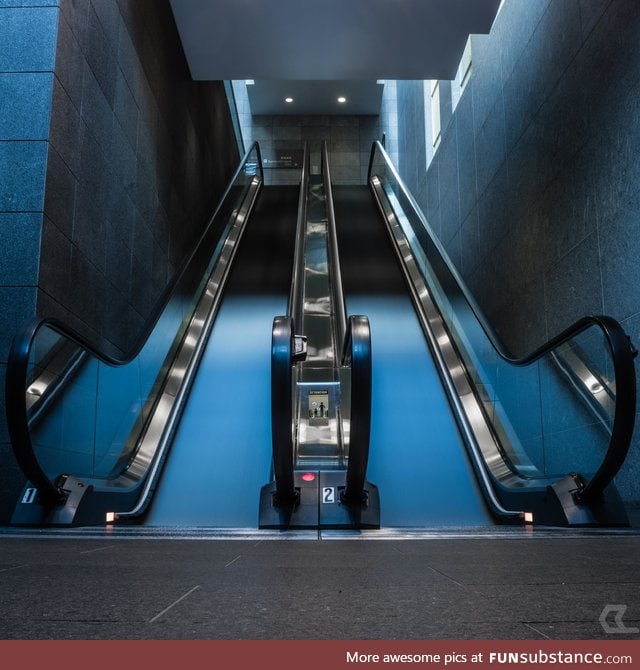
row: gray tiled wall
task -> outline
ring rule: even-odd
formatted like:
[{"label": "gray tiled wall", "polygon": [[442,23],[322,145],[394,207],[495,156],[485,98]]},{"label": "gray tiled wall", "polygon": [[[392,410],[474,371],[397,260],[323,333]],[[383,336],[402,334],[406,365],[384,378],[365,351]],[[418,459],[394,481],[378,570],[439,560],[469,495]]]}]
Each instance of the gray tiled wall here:
[{"label": "gray tiled wall", "polygon": [[[448,123],[429,169],[417,179],[414,166],[422,160],[415,147],[401,139],[423,133],[424,119],[410,101],[420,99],[422,82],[399,82],[400,169],[454,261],[504,342],[517,354],[527,353],[587,313],[607,313],[620,320],[636,344],[640,343],[640,234],[640,121],[640,53],[637,48],[640,18],[636,3],[625,0],[592,0],[581,2],[506,0],[489,35],[472,37],[472,77]],[[640,442],[637,437],[617,484],[627,500],[640,501]]]},{"label": "gray tiled wall", "polygon": [[191,82],[168,2],[147,0],[61,0],[51,122],[38,313],[59,316],[106,350],[117,354],[129,349],[220,196],[238,160],[222,82]]}]

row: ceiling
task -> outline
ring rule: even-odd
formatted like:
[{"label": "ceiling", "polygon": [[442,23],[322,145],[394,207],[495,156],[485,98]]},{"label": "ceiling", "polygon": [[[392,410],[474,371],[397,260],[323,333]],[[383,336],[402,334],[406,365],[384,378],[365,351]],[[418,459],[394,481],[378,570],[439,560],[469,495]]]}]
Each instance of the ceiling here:
[{"label": "ceiling", "polygon": [[[272,95],[282,97],[282,81],[309,86],[310,82],[369,82],[369,93],[375,90],[375,81],[382,79],[453,79],[469,34],[489,32],[501,0],[170,0],[192,77],[197,80],[253,80],[263,89],[260,95],[266,99],[268,86],[273,87]],[[354,103],[360,96],[354,89],[343,94]]]},{"label": "ceiling", "polygon": [[344,114],[363,115],[379,115],[384,84],[374,81],[315,80],[311,81],[272,80],[253,80],[246,86],[252,114],[265,115],[309,115],[313,114],[324,115]]}]

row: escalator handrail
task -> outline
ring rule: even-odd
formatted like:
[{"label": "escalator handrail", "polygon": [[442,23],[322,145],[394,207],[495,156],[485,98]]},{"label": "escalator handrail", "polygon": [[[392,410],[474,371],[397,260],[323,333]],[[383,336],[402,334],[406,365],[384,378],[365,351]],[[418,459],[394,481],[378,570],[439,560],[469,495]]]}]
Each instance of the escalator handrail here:
[{"label": "escalator handrail", "polygon": [[616,386],[616,397],[612,431],[609,446],[600,467],[584,486],[576,494],[576,499],[581,502],[588,502],[597,500],[619,471],[624,462],[631,444],[634,426],[636,407],[636,379],[634,362],[635,350],[630,347],[630,340],[618,322],[610,317],[596,317],[604,331],[611,348],[614,364],[614,374]]},{"label": "escalator handrail", "polygon": [[336,355],[343,349],[347,328],[346,303],[343,291],[339,256],[331,179],[327,142],[323,140],[322,145],[322,171],[324,182],[328,227],[328,255],[330,266],[329,275],[331,279],[335,320],[335,337]]},{"label": "escalator handrail", "polygon": [[263,178],[263,170],[259,145],[255,141],[245,154],[199,239],[180,267],[171,283],[164,291],[140,336],[129,351],[121,359],[101,351],[86,338],[55,317],[33,317],[15,335],[9,354],[6,372],[5,389],[8,429],[15,457],[24,475],[36,487],[43,502],[55,504],[64,501],[64,495],[60,489],[46,474],[38,462],[30,437],[28,413],[25,401],[25,396],[31,347],[39,330],[46,326],[73,342],[82,350],[108,366],[119,367],[128,364],[138,356],[152,332],[199,248],[204,241],[224,203],[255,149],[261,182]]},{"label": "escalator handrail", "polygon": [[346,478],[346,487],[341,499],[347,504],[362,504],[366,502],[366,494],[364,489],[369,455],[371,415],[372,371],[371,336],[368,317],[360,315],[351,315],[348,320],[342,355],[342,365],[351,367],[351,401],[349,455]]},{"label": "escalator handrail", "polygon": [[294,344],[294,323],[291,317],[285,316],[274,317],[272,332],[271,365],[271,407],[273,464],[276,487],[274,504],[281,506],[295,505],[297,499],[293,474],[293,458],[292,413],[293,409],[292,394],[292,368]]},{"label": "escalator handrail", "polygon": [[297,212],[292,279],[287,315],[275,317],[272,329],[271,370],[271,410],[273,467],[276,486],[273,504],[280,506],[296,505],[298,495],[294,485],[293,465],[294,451],[292,430],[293,418],[292,384],[294,357],[295,324],[301,324],[303,320],[304,304],[306,228],[310,167],[309,144],[305,142]]},{"label": "escalator handrail", "polygon": [[597,500],[611,482],[622,465],[630,447],[635,419],[636,397],[636,381],[634,361],[637,352],[621,325],[612,317],[601,315],[592,315],[581,318],[557,335],[523,357],[514,357],[506,348],[486,321],[485,317],[437,238],[433,233],[420,208],[402,180],[381,143],[377,141],[372,145],[367,181],[371,183],[376,152],[380,153],[386,164],[414,211],[456,284],[458,289],[466,301],[497,355],[508,363],[515,366],[526,366],[537,361],[577,335],[594,325],[602,331],[612,354],[616,385],[616,403],[613,420],[613,427],[608,449],[598,471],[576,492],[576,499],[586,502]]},{"label": "escalator handrail", "polygon": [[304,262],[305,228],[308,197],[309,169],[309,146],[306,142],[304,146],[303,164],[297,213],[295,246],[294,247],[294,263],[288,309],[287,313],[293,319],[293,323],[298,325],[302,323],[304,293],[304,282],[305,266]]}]

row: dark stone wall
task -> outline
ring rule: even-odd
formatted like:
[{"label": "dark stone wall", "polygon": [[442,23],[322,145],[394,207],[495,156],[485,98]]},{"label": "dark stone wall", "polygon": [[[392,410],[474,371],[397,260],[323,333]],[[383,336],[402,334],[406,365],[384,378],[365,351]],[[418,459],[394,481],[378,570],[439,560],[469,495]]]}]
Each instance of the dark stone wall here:
[{"label": "dark stone wall", "polygon": [[[640,28],[640,13],[634,0],[538,0],[506,0],[489,35],[472,37],[472,76],[442,135],[442,141],[427,172],[417,181],[411,167],[417,160],[413,154],[401,157],[399,164],[432,225],[503,341],[518,355],[527,353],[584,315],[606,313],[620,320],[636,344],[640,344],[640,160],[640,52],[636,46]],[[637,438],[617,484],[627,500],[640,501],[640,445]],[[400,137],[423,132],[424,120],[399,110]],[[422,95],[422,82],[404,83],[420,91],[413,95]],[[405,152],[417,151],[406,144]]]},{"label": "dark stone wall", "polygon": [[130,348],[186,252],[191,248],[237,165],[238,157],[223,82],[192,82],[167,0],[61,0],[48,159],[40,276],[37,308],[39,314],[59,316],[106,350],[117,354]]},{"label": "dark stone wall", "polygon": [[23,479],[10,448],[4,406],[5,371],[10,344],[18,328],[35,314],[58,317],[85,335],[104,352],[118,355],[130,348],[185,254],[197,238],[237,165],[238,152],[222,82],[192,82],[167,0],[0,0],[0,230],[2,241],[0,255],[0,524],[9,518]]}]

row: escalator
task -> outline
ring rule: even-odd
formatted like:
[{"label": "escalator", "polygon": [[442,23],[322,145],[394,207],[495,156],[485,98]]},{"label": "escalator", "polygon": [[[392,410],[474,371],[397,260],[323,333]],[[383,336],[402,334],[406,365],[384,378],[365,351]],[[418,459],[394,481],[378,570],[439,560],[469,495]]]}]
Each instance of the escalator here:
[{"label": "escalator", "polygon": [[382,498],[381,523],[385,526],[480,526],[492,523],[460,439],[454,417],[443,393],[440,381],[374,199],[367,186],[336,186],[333,191],[344,291],[349,311],[368,315],[372,329],[373,379],[372,416],[369,475],[379,486]]},{"label": "escalator", "polygon": [[7,368],[6,403],[13,449],[27,480],[12,521],[19,525],[84,525],[118,521],[159,525],[280,528],[348,528],[464,526],[530,522],[547,525],[626,525],[626,514],[613,482],[630,446],[635,416],[635,350],[619,324],[605,316],[587,316],[526,357],[516,360],[498,341],[379,143],[373,145],[367,187],[332,187],[325,143],[322,176],[310,176],[307,149],[300,187],[263,187],[259,146],[249,149],[197,246],[178,273],[149,329],[130,353],[120,360],[103,355],[62,323],[44,318],[28,324],[15,338]]},{"label": "escalator", "polygon": [[619,324],[606,315],[585,317],[524,358],[514,358],[495,335],[380,144],[376,142],[372,149],[367,186],[335,188],[335,208],[346,298],[351,310],[367,312],[372,327],[374,388],[370,474],[381,488],[384,526],[485,525],[492,522],[582,526],[627,525],[627,516],[613,481],[629,450],[635,419],[635,349]]},{"label": "escalator", "polygon": [[260,194],[225,288],[223,300],[215,322],[156,493],[144,523],[151,525],[170,525],[236,527],[256,527],[256,492],[270,472],[271,438],[269,431],[269,381],[270,323],[274,315],[286,310],[293,256],[296,211],[299,189],[295,186],[267,186]]},{"label": "escalator", "polygon": [[103,355],[61,322],[40,318],[29,324],[15,337],[7,372],[7,406],[15,455],[28,480],[14,513],[14,525],[81,525],[127,522],[161,525],[256,526],[255,491],[269,474],[270,458],[268,369],[270,325],[273,315],[285,310],[289,291],[299,187],[263,187],[260,151],[255,143],[245,156],[199,242],[177,274],[149,328],[129,355],[119,360]]},{"label": "escalator", "polygon": [[271,417],[273,460],[272,479],[261,488],[259,527],[266,529],[311,528],[315,529],[380,528],[380,509],[378,487],[366,479],[369,450],[371,404],[371,350],[369,321],[364,314],[348,314],[343,293],[327,144],[322,142],[322,174],[310,175],[308,146],[305,147],[291,288],[286,314],[274,319],[272,335],[271,375]]}]

